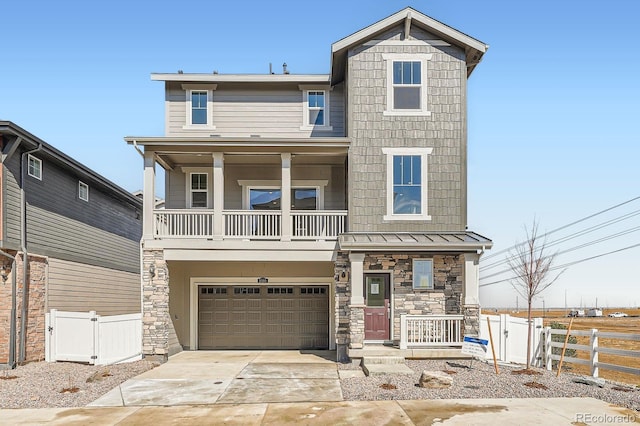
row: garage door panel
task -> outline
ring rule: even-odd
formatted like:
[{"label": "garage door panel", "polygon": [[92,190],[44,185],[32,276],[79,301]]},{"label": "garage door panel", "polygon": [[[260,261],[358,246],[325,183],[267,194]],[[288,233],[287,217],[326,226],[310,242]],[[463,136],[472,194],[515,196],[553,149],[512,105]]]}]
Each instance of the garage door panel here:
[{"label": "garage door panel", "polygon": [[328,286],[273,286],[252,287],[230,286],[202,286],[199,292],[199,304],[198,345],[202,349],[328,349],[329,317]]}]

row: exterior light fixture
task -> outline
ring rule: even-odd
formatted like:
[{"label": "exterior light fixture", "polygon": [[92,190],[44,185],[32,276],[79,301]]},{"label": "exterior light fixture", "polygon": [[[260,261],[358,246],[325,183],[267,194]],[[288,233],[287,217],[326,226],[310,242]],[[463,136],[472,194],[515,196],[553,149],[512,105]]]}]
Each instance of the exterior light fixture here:
[{"label": "exterior light fixture", "polygon": [[6,263],[4,263],[2,267],[2,269],[0,269],[0,276],[2,280],[3,283],[6,283],[7,280],[9,275],[11,272],[11,265]]},{"label": "exterior light fixture", "polygon": [[155,264],[152,263],[149,268],[149,274],[151,278],[154,278],[156,274],[156,271]]},{"label": "exterior light fixture", "polygon": [[268,278],[264,277],[261,277],[257,279],[257,282],[260,283],[268,283]]}]

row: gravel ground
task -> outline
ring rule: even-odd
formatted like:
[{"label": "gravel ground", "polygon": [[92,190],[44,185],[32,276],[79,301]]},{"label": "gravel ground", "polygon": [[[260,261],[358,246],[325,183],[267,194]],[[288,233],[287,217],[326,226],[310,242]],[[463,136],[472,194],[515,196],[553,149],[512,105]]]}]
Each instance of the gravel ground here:
[{"label": "gravel ground", "polygon": [[[388,375],[345,379],[341,380],[342,391],[345,400],[396,400],[421,399],[494,398],[587,397],[592,397],[640,412],[640,388],[626,385],[607,382],[604,388],[582,384],[573,383],[572,379],[580,377],[570,373],[562,373],[558,379],[556,373],[540,369],[535,369],[540,375],[516,375],[511,372],[523,367],[498,366],[500,375],[496,375],[493,365],[478,361],[473,362],[471,370],[467,361],[417,360],[407,360],[406,364],[414,371],[414,375]],[[447,370],[453,378],[453,385],[447,389],[429,389],[416,386],[423,370],[436,371]],[[350,364],[339,364],[339,369],[359,369],[360,367]],[[524,384],[530,382],[542,384],[545,388],[533,388]],[[382,389],[383,384],[394,385],[396,389]],[[627,392],[613,389],[617,387],[631,390]]]},{"label": "gravel ground", "polygon": [[[58,407],[82,407],[95,400],[128,379],[144,372],[154,367],[152,363],[142,360],[134,362],[105,366],[97,366],[66,362],[49,363],[45,362],[35,362],[20,366],[13,370],[0,370],[0,408],[35,408]],[[77,392],[63,392],[64,388],[77,388]]]},{"label": "gravel ground", "polygon": [[[406,364],[414,371],[414,375],[393,375],[346,379],[341,379],[342,392],[345,400],[389,400],[422,399],[561,397],[592,397],[640,412],[640,388],[607,382],[604,388],[573,383],[572,379],[578,376],[563,372],[558,379],[554,372],[538,369],[539,375],[515,375],[510,373],[522,367],[500,366],[500,374],[496,376],[492,364],[474,361],[471,370],[467,361],[415,360],[407,360]],[[145,360],[129,363],[106,366],[97,366],[60,362],[56,363],[36,362],[21,366],[14,370],[0,370],[0,408],[82,407],[93,401],[126,380],[152,368],[156,365]],[[453,378],[453,385],[447,389],[429,389],[417,387],[420,375],[423,370],[448,371]],[[338,370],[361,369],[353,364],[338,364]],[[526,382],[535,382],[543,385],[548,389],[527,387]],[[78,392],[62,392],[66,388],[78,387]],[[397,389],[383,389],[381,385],[393,385]],[[613,388],[632,389],[627,392]],[[98,379],[86,381],[91,378]]]}]

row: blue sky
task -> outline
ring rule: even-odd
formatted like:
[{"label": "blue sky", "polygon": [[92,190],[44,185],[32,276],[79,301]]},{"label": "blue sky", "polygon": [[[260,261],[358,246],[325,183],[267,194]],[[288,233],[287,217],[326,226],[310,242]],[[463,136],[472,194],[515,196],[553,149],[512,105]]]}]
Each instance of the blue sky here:
[{"label": "blue sky", "polygon": [[[142,188],[142,161],[136,152],[122,141],[124,136],[162,135],[164,127],[163,83],[149,81],[150,72],[174,72],[267,73],[269,61],[277,71],[285,61],[292,73],[328,73],[330,44],[409,5],[490,45],[490,49],[469,80],[469,228],[495,240],[494,253],[508,247],[524,236],[524,227],[537,217],[541,231],[551,230],[611,206],[640,195],[640,142],[638,132],[640,90],[638,53],[640,4],[633,0],[509,1],[505,0],[359,1],[222,1],[43,1],[24,0],[3,5],[3,58],[0,67],[0,119],[11,120],[130,191]],[[570,267],[544,296],[546,306],[563,306],[566,292],[569,306],[590,305],[623,306],[640,304],[640,275],[636,266],[639,247]],[[632,213],[640,207],[638,200],[565,231],[565,235],[630,212],[631,218],[555,247],[560,251],[639,226],[640,222]],[[640,232],[633,232],[559,256],[558,265],[637,244]],[[517,295],[505,282],[481,288],[483,306],[515,305]],[[561,232],[548,237],[553,242]],[[482,278],[485,284],[496,279]]]}]

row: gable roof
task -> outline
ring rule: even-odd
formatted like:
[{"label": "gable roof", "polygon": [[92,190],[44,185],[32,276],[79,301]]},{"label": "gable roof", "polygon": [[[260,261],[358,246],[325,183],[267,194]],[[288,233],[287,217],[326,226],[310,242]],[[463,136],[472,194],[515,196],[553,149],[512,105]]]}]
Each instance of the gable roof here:
[{"label": "gable roof", "polygon": [[42,153],[54,159],[68,169],[71,170],[86,183],[97,184],[113,196],[116,196],[137,208],[142,208],[142,201],[129,192],[56,148],[21,127],[10,121],[0,120],[0,135],[8,135],[16,138],[17,144],[23,144],[28,150],[40,146]]},{"label": "gable roof", "polygon": [[331,84],[336,84],[344,80],[347,53],[350,48],[364,43],[402,23],[417,27],[435,35],[446,41],[463,49],[466,53],[467,75],[468,77],[487,50],[489,46],[482,42],[412,8],[408,7],[356,32],[332,44],[331,71]]}]

